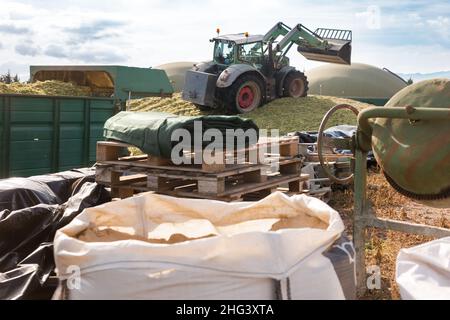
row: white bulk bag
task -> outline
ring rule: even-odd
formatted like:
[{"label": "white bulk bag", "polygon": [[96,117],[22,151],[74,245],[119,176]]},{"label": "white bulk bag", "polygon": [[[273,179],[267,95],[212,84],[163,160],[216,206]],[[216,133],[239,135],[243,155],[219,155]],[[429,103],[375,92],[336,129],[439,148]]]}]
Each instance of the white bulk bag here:
[{"label": "white bulk bag", "polygon": [[431,299],[435,300],[440,299],[450,300],[450,237],[447,237],[422,244],[422,245],[400,250],[397,257],[396,268],[396,280],[399,287],[402,299],[409,299],[426,300]]},{"label": "white bulk bag", "polygon": [[[70,299],[276,299],[345,299],[344,293],[331,261],[322,254],[341,236],[344,226],[338,213],[318,199],[304,195],[287,196],[277,191],[259,202],[237,202],[231,203],[199,199],[184,199],[149,193],[87,209],[69,224],[57,232],[54,241],[54,249],[58,276],[72,286],[65,296]],[[73,270],[80,270],[79,282],[73,280],[77,273]]]}]

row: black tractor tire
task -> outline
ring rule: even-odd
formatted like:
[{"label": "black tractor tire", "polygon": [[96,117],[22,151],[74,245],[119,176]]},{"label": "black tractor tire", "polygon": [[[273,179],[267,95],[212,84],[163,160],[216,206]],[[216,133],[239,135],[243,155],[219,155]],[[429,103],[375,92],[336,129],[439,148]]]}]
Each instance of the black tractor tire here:
[{"label": "black tractor tire", "polygon": [[232,85],[225,91],[223,96],[224,98],[225,106],[228,112],[232,114],[251,112],[263,104],[265,99],[265,87],[263,81],[257,75],[249,73],[251,74],[245,74],[236,79]]},{"label": "black tractor tire", "polygon": [[309,88],[307,78],[305,74],[299,71],[291,71],[286,77],[284,81],[283,92],[283,97],[294,97],[292,98],[306,97]]}]

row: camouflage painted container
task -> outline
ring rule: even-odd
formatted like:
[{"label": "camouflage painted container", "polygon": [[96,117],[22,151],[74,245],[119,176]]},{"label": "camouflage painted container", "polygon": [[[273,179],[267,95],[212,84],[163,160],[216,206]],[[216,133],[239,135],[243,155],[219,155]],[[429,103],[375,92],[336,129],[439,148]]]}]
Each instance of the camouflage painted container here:
[{"label": "camouflage painted container", "polygon": [[[422,120],[413,122],[405,119],[386,119],[378,118],[373,124],[373,136],[372,141],[374,153],[388,180],[399,192],[422,203],[436,207],[450,207],[450,122],[444,119],[440,121],[432,121]],[[450,110],[450,79],[432,79],[434,80],[423,81],[407,87],[399,92],[387,102],[386,107],[401,107],[412,106],[418,108],[446,108]]]}]

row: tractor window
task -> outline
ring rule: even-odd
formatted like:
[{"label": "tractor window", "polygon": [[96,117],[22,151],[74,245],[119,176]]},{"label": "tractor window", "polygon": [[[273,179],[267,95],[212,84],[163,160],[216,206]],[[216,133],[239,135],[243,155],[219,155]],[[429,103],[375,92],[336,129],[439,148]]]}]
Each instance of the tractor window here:
[{"label": "tractor window", "polygon": [[230,64],[234,63],[234,43],[232,42],[228,42],[216,41],[214,53],[214,61],[220,64],[230,65]]},{"label": "tractor window", "polygon": [[261,41],[256,43],[252,43],[240,45],[238,51],[238,59],[245,62],[253,64],[261,64],[262,62],[263,50]]}]

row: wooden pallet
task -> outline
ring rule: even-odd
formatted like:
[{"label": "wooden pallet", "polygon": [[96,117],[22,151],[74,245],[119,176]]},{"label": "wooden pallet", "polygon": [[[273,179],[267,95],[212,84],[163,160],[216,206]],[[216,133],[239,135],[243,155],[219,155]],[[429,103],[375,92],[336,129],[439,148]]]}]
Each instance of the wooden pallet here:
[{"label": "wooden pallet", "polygon": [[119,165],[115,164],[99,164],[96,169],[96,182],[111,186],[116,197],[124,198],[132,195],[136,192],[150,191],[183,197],[203,198],[225,200],[229,201],[242,199],[243,195],[261,191],[268,194],[283,184],[287,184],[290,192],[303,192],[303,181],[307,180],[310,176],[300,173],[301,159],[289,159],[280,161],[278,172],[267,172],[267,165],[258,164],[248,165],[237,165],[233,168],[228,168],[221,172],[207,173],[196,170],[189,171],[186,167],[179,171],[175,168],[169,169],[165,166],[157,167],[144,164],[135,165],[129,162],[125,162]]},{"label": "wooden pallet", "polygon": [[115,197],[126,198],[137,192],[150,191],[183,197],[215,199],[228,201],[241,200],[245,195],[253,193],[269,194],[282,185],[287,185],[289,191],[298,193],[302,192],[303,181],[307,180],[309,176],[301,173],[301,159],[294,157],[297,151],[295,147],[299,143],[294,139],[289,139],[280,144],[280,151],[277,158],[278,164],[277,170],[271,170],[267,164],[246,162],[238,164],[228,164],[174,165],[170,160],[158,158],[152,159],[145,155],[132,157],[120,157],[120,150],[129,146],[125,144],[114,142],[99,142],[97,146],[97,159],[96,182],[111,186]]},{"label": "wooden pallet", "polygon": [[[214,155],[218,162],[207,163],[206,156],[200,155],[200,160],[201,164],[196,164],[196,153],[185,153],[183,156],[184,163],[188,163],[188,165],[182,164],[175,164],[169,159],[153,156],[142,155],[137,157],[132,157],[122,156],[126,149],[133,146],[125,143],[108,141],[103,141],[97,142],[97,163],[116,161],[140,160],[154,166],[166,166],[168,167],[177,166],[178,169],[183,168],[190,170],[193,168],[200,169],[204,172],[219,172],[231,167],[235,164],[239,164],[260,163],[261,158],[278,160],[279,158],[294,157],[298,157],[298,137],[288,137],[277,139],[265,138],[260,140],[257,145],[243,149],[226,152]],[[270,146],[275,143],[278,147],[277,153],[270,149]]]}]

